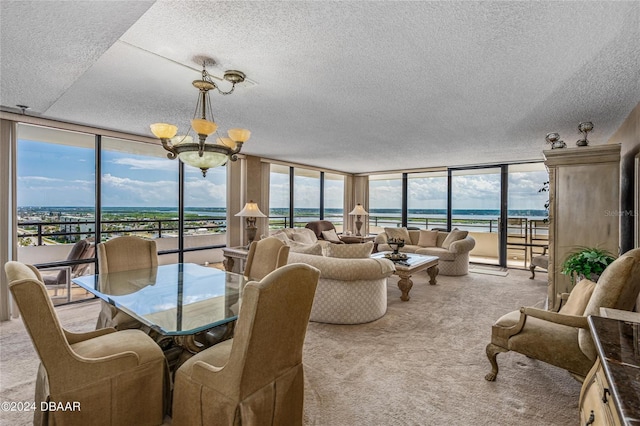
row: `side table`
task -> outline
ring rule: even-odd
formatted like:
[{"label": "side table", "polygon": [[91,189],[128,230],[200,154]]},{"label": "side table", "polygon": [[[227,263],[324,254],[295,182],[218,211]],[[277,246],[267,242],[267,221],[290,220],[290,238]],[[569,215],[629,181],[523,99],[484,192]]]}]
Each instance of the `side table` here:
[{"label": "side table", "polygon": [[[223,263],[226,271],[231,272],[235,272],[242,273],[244,270],[244,264],[247,258],[248,254],[248,248],[241,246],[236,247],[225,247],[222,249],[224,258]],[[237,270],[234,271],[235,261],[236,259],[240,261]]]}]

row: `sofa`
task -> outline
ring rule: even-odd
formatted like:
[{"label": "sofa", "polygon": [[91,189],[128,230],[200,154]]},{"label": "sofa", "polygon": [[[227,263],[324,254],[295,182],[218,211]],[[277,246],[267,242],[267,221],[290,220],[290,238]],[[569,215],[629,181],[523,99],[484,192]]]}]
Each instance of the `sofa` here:
[{"label": "sofa", "polygon": [[468,274],[469,264],[469,253],[475,246],[475,241],[467,232],[456,229],[449,232],[434,230],[414,230],[403,228],[384,228],[384,231],[376,236],[377,251],[392,251],[391,245],[387,244],[389,238],[404,239],[405,245],[398,250],[404,252],[435,256],[439,257],[439,274],[449,276],[459,276]]},{"label": "sofa", "polygon": [[[316,267],[320,270],[320,275],[310,317],[310,321],[334,324],[357,324],[370,322],[380,318],[385,315],[387,308],[387,278],[395,272],[394,263],[386,259],[373,259],[369,257],[350,258],[346,257],[329,257],[322,254],[310,254],[291,251],[288,258],[288,263],[302,263]],[[364,245],[331,244],[330,253],[336,247],[352,247],[357,250],[364,247]],[[374,243],[369,242],[368,246],[370,251]]]},{"label": "sofa", "polygon": [[[281,240],[292,248],[319,243],[322,245],[329,244],[329,241],[318,239],[314,231],[306,227],[304,228],[285,228],[274,231],[270,233],[270,236],[275,237]],[[264,234],[261,238],[265,238]]]}]

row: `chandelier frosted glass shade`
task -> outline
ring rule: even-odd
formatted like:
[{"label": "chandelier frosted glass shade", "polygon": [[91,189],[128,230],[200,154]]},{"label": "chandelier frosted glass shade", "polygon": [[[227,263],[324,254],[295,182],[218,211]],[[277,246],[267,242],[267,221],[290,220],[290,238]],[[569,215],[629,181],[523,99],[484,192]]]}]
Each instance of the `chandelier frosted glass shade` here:
[{"label": "chandelier frosted glass shade", "polygon": [[179,154],[179,159],[188,165],[206,170],[224,165],[229,159],[227,155],[222,153],[205,151],[202,156],[196,151],[187,151]]}]

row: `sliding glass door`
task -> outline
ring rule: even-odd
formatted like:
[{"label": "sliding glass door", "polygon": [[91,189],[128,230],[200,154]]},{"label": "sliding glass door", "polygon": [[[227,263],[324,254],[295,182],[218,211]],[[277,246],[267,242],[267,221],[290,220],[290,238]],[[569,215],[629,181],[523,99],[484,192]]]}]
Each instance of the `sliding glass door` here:
[{"label": "sliding glass door", "polygon": [[501,167],[496,167],[484,168],[462,169],[451,170],[451,229],[457,228],[463,230],[467,230],[476,241],[476,245],[471,255],[471,261],[490,264],[499,264],[500,244],[501,185]]}]

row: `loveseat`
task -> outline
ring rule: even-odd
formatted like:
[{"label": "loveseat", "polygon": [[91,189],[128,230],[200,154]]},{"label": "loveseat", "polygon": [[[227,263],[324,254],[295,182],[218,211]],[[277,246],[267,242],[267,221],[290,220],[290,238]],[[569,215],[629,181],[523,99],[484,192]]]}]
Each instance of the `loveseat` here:
[{"label": "loveseat", "polygon": [[389,237],[404,240],[405,244],[398,251],[435,256],[439,256],[439,274],[450,276],[468,275],[469,261],[469,253],[475,246],[475,240],[465,231],[455,229],[450,232],[446,232],[434,230],[411,230],[403,228],[384,228],[384,232],[377,235],[375,240],[378,252],[393,250],[387,243]]},{"label": "loveseat", "polygon": [[[369,257],[350,258],[328,257],[321,254],[309,254],[291,251],[288,258],[288,263],[304,263],[320,269],[320,275],[310,317],[310,321],[337,324],[359,324],[373,321],[382,317],[387,311],[387,279],[395,270],[393,263],[386,259],[373,259]],[[347,248],[354,247],[350,250],[358,250],[361,245],[363,249],[365,244],[330,244],[331,248],[327,249],[329,255],[337,247]],[[372,242],[367,245],[372,248]]]}]

